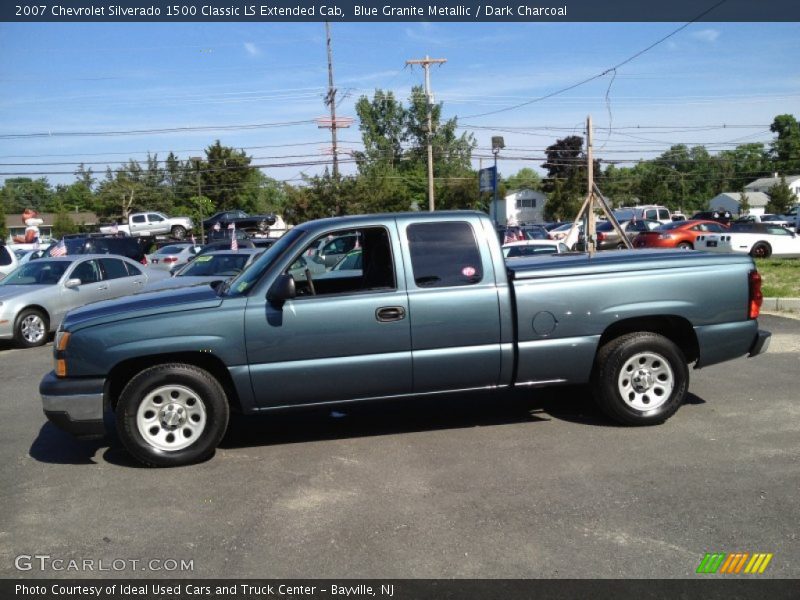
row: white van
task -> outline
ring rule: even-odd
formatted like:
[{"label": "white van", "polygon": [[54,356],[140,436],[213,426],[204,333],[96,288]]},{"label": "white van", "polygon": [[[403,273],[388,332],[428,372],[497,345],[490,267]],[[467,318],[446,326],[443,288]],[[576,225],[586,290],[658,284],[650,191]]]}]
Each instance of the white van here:
[{"label": "white van", "polygon": [[672,222],[672,216],[668,208],[658,205],[639,205],[632,207],[622,207],[613,211],[614,214],[618,221],[637,219],[642,219],[658,221],[665,224]]}]

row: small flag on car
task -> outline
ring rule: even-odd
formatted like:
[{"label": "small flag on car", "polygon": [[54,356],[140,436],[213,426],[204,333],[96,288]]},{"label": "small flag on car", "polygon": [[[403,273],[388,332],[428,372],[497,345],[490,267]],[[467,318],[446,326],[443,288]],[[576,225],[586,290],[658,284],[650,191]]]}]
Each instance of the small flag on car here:
[{"label": "small flag on car", "polygon": [[63,238],[62,238],[57,245],[50,249],[49,255],[53,257],[64,256],[67,254],[67,251]]},{"label": "small flag on car", "polygon": [[235,223],[229,224],[228,229],[231,230],[231,251],[238,251],[238,242],[236,236]]}]

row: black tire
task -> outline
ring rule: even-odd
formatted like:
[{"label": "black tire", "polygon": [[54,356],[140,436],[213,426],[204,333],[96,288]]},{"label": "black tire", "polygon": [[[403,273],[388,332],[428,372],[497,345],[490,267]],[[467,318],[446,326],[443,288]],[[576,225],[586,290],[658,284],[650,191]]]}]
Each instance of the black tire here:
[{"label": "black tire", "polygon": [[684,355],[675,344],[663,336],[650,332],[639,332],[624,335],[609,342],[600,349],[596,358],[592,381],[593,393],[600,408],[611,418],[620,423],[631,425],[649,425],[660,424],[674,414],[684,401],[688,389],[689,373]]},{"label": "black tire", "polygon": [[119,436],[127,450],[138,460],[149,466],[166,467],[186,465],[201,461],[212,455],[226,431],[229,417],[229,407],[226,395],[219,381],[207,371],[189,364],[174,363],[155,366],[140,372],[130,380],[121,393],[116,409],[116,423]]},{"label": "black tire", "polygon": [[16,320],[14,331],[14,340],[21,346],[25,348],[30,348],[44,345],[49,340],[49,320],[46,314],[37,309],[27,308],[20,312]]},{"label": "black tire", "polygon": [[178,225],[172,226],[171,233],[172,237],[179,240],[183,240],[186,236],[186,232],[187,232],[185,227]]},{"label": "black tire", "polygon": [[750,256],[754,258],[769,258],[772,253],[772,249],[770,245],[766,242],[757,242],[751,249]]},{"label": "black tire", "polygon": [[690,242],[680,242],[677,246],[678,249],[685,249],[689,250],[693,249],[693,244]]},{"label": "black tire", "polygon": [[627,247],[623,242],[619,242],[616,247],[617,250],[626,249]]}]

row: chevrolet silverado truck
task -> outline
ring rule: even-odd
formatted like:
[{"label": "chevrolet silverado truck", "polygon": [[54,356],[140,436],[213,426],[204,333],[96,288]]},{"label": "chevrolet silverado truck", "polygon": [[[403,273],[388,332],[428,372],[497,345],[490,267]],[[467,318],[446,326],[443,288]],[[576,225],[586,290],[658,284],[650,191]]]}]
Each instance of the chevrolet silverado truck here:
[{"label": "chevrolet silverado truck", "polygon": [[[767,350],[770,334],[757,328],[761,297],[760,278],[750,257],[674,250],[611,251],[591,256],[577,253],[504,260],[493,225],[484,213],[459,211],[342,217],[308,222],[289,231],[240,275],[221,284],[142,294],[69,311],[53,342],[55,367],[39,384],[44,412],[54,424],[81,437],[104,435],[104,414],[114,413],[118,436],[133,456],[149,466],[184,465],[210,457],[225,433],[231,410],[248,415],[298,408],[478,390],[589,383],[596,400],[610,418],[628,425],[661,424],[679,408],[687,393],[690,365],[699,368]],[[312,271],[302,266],[324,240],[353,235],[362,254],[360,269]]]},{"label": "chevrolet silverado truck", "polygon": [[106,234],[123,233],[130,236],[147,236],[168,235],[180,240],[184,239],[187,233],[193,229],[193,221],[187,217],[169,217],[159,212],[144,212],[130,214],[126,224],[116,224],[100,227],[100,232]]}]

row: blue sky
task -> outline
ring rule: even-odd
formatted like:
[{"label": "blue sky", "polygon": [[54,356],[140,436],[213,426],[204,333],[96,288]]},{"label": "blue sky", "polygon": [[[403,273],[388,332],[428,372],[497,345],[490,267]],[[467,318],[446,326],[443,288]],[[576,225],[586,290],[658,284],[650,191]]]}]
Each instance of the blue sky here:
[{"label": "blue sky", "polygon": [[[537,167],[544,148],[566,134],[582,134],[586,115],[594,116],[596,153],[602,158],[622,160],[652,157],[675,143],[706,144],[712,152],[750,141],[770,141],[769,125],[776,114],[791,113],[800,116],[800,25],[796,23],[696,23],[609,75],[550,99],[490,115],[474,116],[526,102],[607,70],[679,27],[680,23],[376,23],[337,23],[332,26],[335,78],[340,100],[338,115],[354,117],[353,102],[379,88],[392,91],[405,102],[412,86],[423,83],[422,70],[405,68],[405,60],[427,56],[449,60],[431,71],[435,100],[443,102],[445,117],[455,116],[478,140],[477,156],[490,156],[490,136],[504,135],[507,148],[501,155],[500,171],[507,175],[525,166]],[[327,69],[324,23],[255,24],[245,23],[168,24],[78,23],[0,23],[0,172],[69,173],[83,160],[98,173],[128,158],[144,159],[148,150],[163,159],[171,149],[182,158],[198,155],[215,140],[247,151],[260,166],[325,160],[331,135],[312,121],[326,114]],[[24,137],[9,140],[2,135],[48,132],[101,132],[286,123],[278,126],[126,135]],[[297,183],[301,173],[316,174],[322,167],[297,164],[263,169],[268,176]],[[358,122],[338,133],[344,149],[359,147]],[[71,174],[48,174],[51,183],[72,182]],[[65,163],[14,166],[10,163]]]}]

